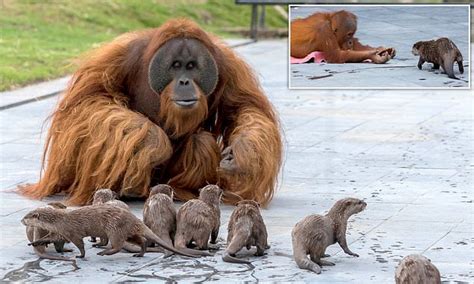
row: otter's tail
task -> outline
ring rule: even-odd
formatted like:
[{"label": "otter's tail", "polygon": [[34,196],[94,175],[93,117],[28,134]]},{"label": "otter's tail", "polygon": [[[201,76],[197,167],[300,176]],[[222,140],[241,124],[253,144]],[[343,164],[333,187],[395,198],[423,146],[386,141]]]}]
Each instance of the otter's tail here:
[{"label": "otter's tail", "polygon": [[[444,71],[445,71],[449,78],[456,79],[458,80],[458,78],[454,75],[454,71],[453,66],[454,66],[454,62],[450,62],[450,63],[445,63],[443,66]],[[446,62],[446,60],[444,61]]]},{"label": "otter's tail", "polygon": [[228,244],[227,248],[222,258],[225,262],[235,263],[239,263],[251,265],[252,264],[248,261],[236,258],[237,257],[231,256],[234,255],[239,251],[245,246],[247,241],[250,236],[251,228],[244,228],[242,227],[238,230],[234,231],[232,238]]},{"label": "otter's tail", "polygon": [[309,270],[315,272],[316,274],[320,274],[321,272],[321,267],[317,264],[308,259],[307,256],[306,252],[293,238],[293,255],[296,262],[299,268]]},{"label": "otter's tail", "polygon": [[462,55],[460,55],[456,58],[456,62],[457,62],[460,73],[463,74],[464,72],[463,63],[463,59]]},{"label": "otter's tail", "polygon": [[[125,242],[123,246],[123,249],[128,252],[131,253],[137,253],[141,252],[141,248],[138,245],[130,243],[131,242]],[[147,247],[146,250],[146,252],[165,253],[165,250],[161,247]]]},{"label": "otter's tail", "polygon": [[197,250],[189,248],[179,248],[179,250],[192,255],[197,256],[212,256],[214,255],[206,251]]},{"label": "otter's tail", "polygon": [[152,241],[166,249],[175,253],[186,256],[191,257],[198,257],[199,255],[187,253],[183,251],[179,250],[168,244],[159,237],[152,232],[145,224],[141,224],[143,225],[143,230],[145,238]]},{"label": "otter's tail", "polygon": [[464,73],[463,62],[463,58],[461,52],[460,52],[458,47],[450,40],[450,42],[454,48],[456,55],[455,61],[457,62],[460,73],[462,74]]},{"label": "otter's tail", "polygon": [[251,235],[253,223],[248,216],[244,216],[239,219],[235,224],[234,228],[239,228],[232,231],[232,237],[227,246],[225,253],[222,258],[224,262],[239,263],[250,264],[250,262],[236,258],[233,256],[245,246],[246,246],[249,239]]},{"label": "otter's tail", "polygon": [[35,245],[33,248],[35,253],[36,253],[39,258],[44,259],[54,260],[69,261],[75,262],[75,260],[71,258],[68,258],[60,256],[51,255],[45,252],[44,247],[45,246],[39,246],[35,247]]},{"label": "otter's tail", "polygon": [[251,262],[237,258],[232,256],[226,251],[222,257],[222,260],[226,262],[233,263],[237,263],[246,264],[252,266]]},{"label": "otter's tail", "polygon": [[[180,251],[191,254],[197,256],[213,256],[209,252],[190,249],[188,248],[179,248],[179,252]],[[137,245],[127,242],[125,242],[123,248],[125,250],[128,252],[133,253],[139,253],[142,249]],[[165,257],[170,256],[173,254],[166,250],[161,247],[146,247],[146,252],[164,253]]]}]

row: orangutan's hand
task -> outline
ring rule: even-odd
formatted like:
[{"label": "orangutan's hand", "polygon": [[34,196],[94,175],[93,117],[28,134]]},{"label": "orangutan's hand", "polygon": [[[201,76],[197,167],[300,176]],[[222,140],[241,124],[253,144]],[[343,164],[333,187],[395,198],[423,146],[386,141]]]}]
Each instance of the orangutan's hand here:
[{"label": "orangutan's hand", "polygon": [[[241,132],[237,137],[233,137],[232,141],[229,146],[224,149],[221,154],[220,169],[230,174],[244,174],[248,173],[249,169],[247,164],[243,164],[242,160],[247,161],[257,161],[258,157],[252,147],[245,134]],[[244,156],[240,156],[240,160],[238,155],[244,155]],[[241,158],[245,156],[245,160]]]},{"label": "orangutan's hand", "polygon": [[220,162],[220,169],[221,169],[228,172],[235,172],[239,169],[234,158],[233,150],[231,146],[229,146],[225,148],[221,154],[222,158]]},{"label": "orangutan's hand", "polygon": [[396,52],[395,48],[390,47],[390,48],[383,47],[379,47],[376,49],[378,54],[383,56],[383,55],[387,54],[386,53],[390,55],[390,59],[394,58],[396,54]]},{"label": "orangutan's hand", "polygon": [[381,52],[380,51],[376,51],[371,57],[372,62],[376,63],[377,64],[381,64],[385,63],[391,59],[389,52],[387,52],[386,50]]}]

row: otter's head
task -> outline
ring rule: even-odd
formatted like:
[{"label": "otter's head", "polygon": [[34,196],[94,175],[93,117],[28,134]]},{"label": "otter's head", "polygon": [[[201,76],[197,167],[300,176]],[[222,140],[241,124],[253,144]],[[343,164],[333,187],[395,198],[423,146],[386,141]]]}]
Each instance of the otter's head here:
[{"label": "otter's head", "polygon": [[219,204],[223,193],[223,190],[217,185],[207,185],[199,190],[199,199],[207,203],[212,205]]},{"label": "otter's head", "polygon": [[358,213],[362,211],[366,208],[367,204],[367,203],[362,200],[355,198],[345,198],[336,202],[334,206],[330,209],[330,214],[341,216],[346,216],[347,218],[352,215]]},{"label": "otter's head", "polygon": [[99,189],[94,193],[92,205],[93,204],[102,204],[112,200],[116,199],[116,195],[112,190],[108,189]]},{"label": "otter's head", "polygon": [[61,202],[49,202],[51,203],[47,203],[47,207],[48,206],[55,209],[65,209],[68,207]]},{"label": "otter's head", "polygon": [[260,204],[258,202],[251,200],[242,200],[237,203],[237,206],[241,206],[246,205],[252,206],[258,208],[260,208]]},{"label": "otter's head", "polygon": [[412,54],[416,56],[420,55],[420,49],[423,43],[422,41],[419,41],[415,43],[412,47]]},{"label": "otter's head", "polygon": [[149,195],[149,197],[159,193],[164,194],[168,196],[172,199],[173,199],[173,188],[170,186],[166,184],[159,184],[151,188]]},{"label": "otter's head", "polygon": [[361,212],[362,211],[366,208],[367,204],[365,201],[355,198],[344,198],[343,201],[344,206],[349,214],[350,215],[356,214]]},{"label": "otter's head", "polygon": [[50,207],[39,208],[31,211],[25,215],[21,221],[22,224],[26,226],[38,227],[43,228],[47,230],[58,221],[62,210],[57,210]]}]

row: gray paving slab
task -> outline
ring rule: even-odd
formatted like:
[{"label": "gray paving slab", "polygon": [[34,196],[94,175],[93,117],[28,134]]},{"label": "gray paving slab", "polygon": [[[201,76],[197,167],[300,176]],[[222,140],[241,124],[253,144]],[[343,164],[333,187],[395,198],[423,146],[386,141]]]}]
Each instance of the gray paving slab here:
[{"label": "gray paving slab", "polygon": [[[403,91],[347,90],[288,90],[286,69],[287,41],[274,41],[263,41],[235,49],[256,69],[265,90],[280,115],[285,143],[284,165],[279,178],[278,190],[270,206],[262,211],[270,236],[271,249],[265,257],[252,257],[253,250],[240,252],[239,256],[250,259],[256,268],[252,269],[244,265],[223,263],[221,259],[222,249],[213,257],[190,259],[174,256],[165,260],[160,254],[150,253],[139,259],[123,253],[107,257],[98,257],[96,249],[86,242],[87,258],[77,262],[78,270],[68,263],[37,259],[26,243],[26,237],[20,219],[30,210],[51,200],[62,200],[60,195],[40,201],[27,199],[13,192],[17,184],[37,181],[40,171],[40,163],[45,132],[48,124],[44,122],[56,105],[57,97],[1,111],[0,170],[0,276],[1,280],[48,281],[56,283],[147,281],[151,282],[244,281],[329,283],[336,282],[371,283],[392,283],[396,264],[407,254],[424,253],[439,268],[444,281],[474,282],[474,273],[473,156],[473,99],[469,90],[407,90]],[[350,220],[348,234],[350,247],[361,256],[356,258],[345,255],[337,245],[329,247],[330,260],[337,264],[333,267],[324,267],[322,274],[318,275],[298,269],[292,257],[290,232],[295,223],[308,214],[325,212],[339,199],[348,196],[363,198],[369,203],[367,209]],[[219,244],[224,247],[228,220],[233,207],[223,205]],[[140,216],[144,202],[128,202],[136,216]]]},{"label": "gray paving slab", "polygon": [[[290,20],[306,17],[316,12],[326,12],[344,9],[355,13],[358,18],[358,27],[356,36],[361,42],[375,47],[380,46],[394,47],[397,51],[397,56],[385,64],[359,63],[335,64],[316,63],[298,64],[290,64],[290,88],[390,88],[468,88],[470,79],[469,69],[469,6],[463,6],[392,6],[325,6],[294,6],[290,11]],[[438,70],[431,70],[432,64],[426,62],[421,71],[417,69],[418,57],[411,54],[412,45],[417,41],[434,39],[441,37],[447,37],[454,41],[463,55],[465,70],[465,74],[460,74],[455,63],[455,75],[461,80],[452,80]]]}]

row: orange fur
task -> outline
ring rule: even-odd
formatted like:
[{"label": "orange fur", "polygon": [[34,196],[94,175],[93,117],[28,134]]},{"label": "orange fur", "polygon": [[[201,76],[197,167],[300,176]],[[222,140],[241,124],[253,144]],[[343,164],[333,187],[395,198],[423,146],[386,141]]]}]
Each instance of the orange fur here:
[{"label": "orange fur", "polygon": [[201,131],[190,136],[184,144],[181,151],[176,153],[176,160],[170,168],[168,175],[172,177],[169,183],[174,189],[176,199],[187,200],[198,197],[199,193],[198,189],[208,184],[213,184],[217,182],[217,174],[216,170],[219,165],[220,157],[220,149],[214,136],[210,133],[206,131]]},{"label": "orange fur", "polygon": [[[318,12],[306,18],[293,20],[290,25],[291,33],[291,56],[301,58],[314,51],[320,51],[324,53],[325,60],[330,63],[361,62],[365,59],[372,59],[377,50],[369,46],[362,45],[353,35],[356,31],[357,23],[357,17],[352,13],[343,10],[329,13]],[[347,40],[352,40],[353,44],[352,50],[346,47]],[[347,36],[348,33],[352,33],[352,36]]]},{"label": "orange fur", "polygon": [[263,115],[256,109],[249,108],[242,112],[237,119],[236,124],[238,125],[233,131],[230,137],[229,141],[233,148],[237,166],[243,170],[237,174],[230,174],[224,171],[220,172],[221,174],[220,179],[232,193],[239,195],[244,199],[249,199],[254,200],[266,206],[273,196],[273,189],[280,166],[281,157],[280,138],[278,129],[274,123]]},{"label": "orange fur", "polygon": [[[208,116],[208,109],[207,102],[202,92],[198,92],[198,101],[197,105],[191,109],[181,109],[171,102],[170,90],[174,84],[174,79],[165,89],[162,94],[160,99],[161,101],[161,107],[159,115],[161,121],[164,129],[171,138],[178,138],[186,134],[196,132],[200,125]],[[197,88],[195,89],[199,90],[201,89]]]},{"label": "orange fur", "polygon": [[[176,190],[178,199],[187,200],[196,196],[198,188],[208,183],[215,183],[218,179],[228,186],[224,190],[230,191],[248,199],[253,199],[265,205],[272,199],[281,162],[282,148],[277,117],[250,67],[229,48],[215,37],[206,33],[190,20],[179,19],[170,21],[158,28],[124,35],[98,49],[89,55],[76,72],[52,117],[52,123],[48,134],[43,163],[44,171],[38,184],[19,189],[26,195],[39,198],[64,191],[70,194],[70,204],[86,204],[97,188],[108,188],[127,196],[146,196],[151,180],[162,183],[169,182]],[[206,97],[199,93],[198,106],[191,111],[177,108],[169,102],[170,89],[166,88],[160,95],[160,110],[157,115],[148,117],[132,109],[130,103],[130,94],[134,92],[149,93],[151,97],[155,96],[147,83],[147,67],[155,51],[168,40],[177,37],[187,37],[199,39],[209,50],[216,62],[219,70],[219,82],[214,92]],[[238,166],[243,170],[239,174],[218,172],[221,150],[229,145],[233,146]]]}]

